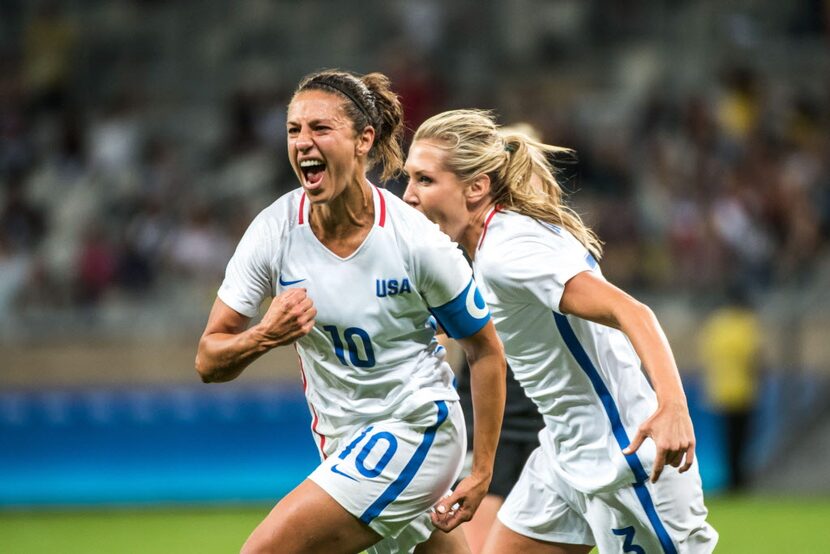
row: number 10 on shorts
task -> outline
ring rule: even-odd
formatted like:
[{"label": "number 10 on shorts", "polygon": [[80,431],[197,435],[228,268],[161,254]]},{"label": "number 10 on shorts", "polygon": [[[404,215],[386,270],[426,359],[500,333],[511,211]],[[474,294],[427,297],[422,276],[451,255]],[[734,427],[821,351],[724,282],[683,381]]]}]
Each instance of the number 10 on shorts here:
[{"label": "number 10 on shorts", "polygon": [[[397,449],[397,439],[390,433],[386,431],[382,431],[372,434],[355,457],[355,467],[362,476],[369,478],[378,477],[389,462]],[[372,431],[373,427],[369,426],[348,445],[343,450],[337,458],[344,460],[348,457],[357,445]],[[383,453],[379,455],[373,467],[367,467],[367,459],[372,452],[384,448]]]}]

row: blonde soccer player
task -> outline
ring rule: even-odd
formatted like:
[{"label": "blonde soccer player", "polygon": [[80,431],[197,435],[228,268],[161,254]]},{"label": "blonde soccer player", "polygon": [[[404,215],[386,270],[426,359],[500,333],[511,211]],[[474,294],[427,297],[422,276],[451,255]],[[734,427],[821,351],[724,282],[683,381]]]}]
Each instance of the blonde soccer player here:
[{"label": "blonde soccer player", "polygon": [[488,112],[460,109],[432,117],[417,129],[405,167],[410,179],[403,198],[434,221],[466,250],[473,263],[475,277],[490,308],[512,370],[543,416],[546,425],[539,435],[541,446],[531,454],[518,481],[501,508],[483,551],[490,553],[584,554],[596,545],[601,552],[661,553],[705,553],[713,551],[718,535],[707,522],[699,472],[694,457],[695,439],[684,393],[671,349],[652,311],[604,279],[599,266],[601,250],[599,239],[565,203],[547,157],[560,150],[519,133],[502,133]]}]

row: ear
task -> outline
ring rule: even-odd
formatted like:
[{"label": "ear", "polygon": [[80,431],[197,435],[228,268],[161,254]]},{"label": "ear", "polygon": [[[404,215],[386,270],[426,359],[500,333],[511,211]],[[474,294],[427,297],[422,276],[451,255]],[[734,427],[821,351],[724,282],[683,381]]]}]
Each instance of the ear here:
[{"label": "ear", "polygon": [[464,194],[468,203],[475,204],[488,197],[490,193],[491,181],[489,176],[485,174],[480,174],[474,178],[470,185],[465,188]]},{"label": "ear", "polygon": [[360,157],[367,155],[371,149],[375,138],[375,132],[374,128],[370,126],[366,126],[357,138],[356,150],[356,154]]}]

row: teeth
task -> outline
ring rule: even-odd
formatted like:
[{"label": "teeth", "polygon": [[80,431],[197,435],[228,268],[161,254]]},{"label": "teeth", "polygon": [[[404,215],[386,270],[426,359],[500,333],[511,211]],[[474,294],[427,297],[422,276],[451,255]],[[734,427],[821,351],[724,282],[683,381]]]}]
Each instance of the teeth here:
[{"label": "teeth", "polygon": [[311,159],[307,160],[304,160],[300,162],[300,167],[308,167],[321,166],[325,164],[320,160],[316,160]]}]

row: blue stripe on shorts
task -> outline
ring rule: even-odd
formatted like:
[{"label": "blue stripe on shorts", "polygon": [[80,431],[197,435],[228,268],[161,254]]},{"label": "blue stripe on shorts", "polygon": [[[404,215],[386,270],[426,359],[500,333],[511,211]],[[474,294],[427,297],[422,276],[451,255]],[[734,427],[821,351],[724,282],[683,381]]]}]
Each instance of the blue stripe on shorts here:
[{"label": "blue stripe on shorts", "polygon": [[396,499],[412,480],[423,463],[435,437],[436,431],[448,416],[448,407],[444,401],[435,401],[438,408],[438,417],[437,422],[426,430],[422,441],[401,473],[359,518],[362,522],[368,524],[374,519],[391,503]]}]

